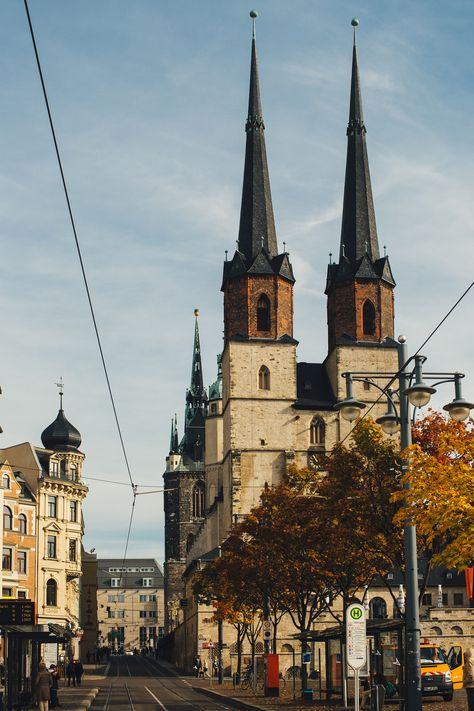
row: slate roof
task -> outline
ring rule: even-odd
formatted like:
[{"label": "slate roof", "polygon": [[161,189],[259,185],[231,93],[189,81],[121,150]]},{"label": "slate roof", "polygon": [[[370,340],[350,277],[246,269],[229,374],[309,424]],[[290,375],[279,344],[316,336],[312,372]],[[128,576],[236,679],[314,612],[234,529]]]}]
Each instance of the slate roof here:
[{"label": "slate roof", "polygon": [[336,399],[331,386],[324,364],[301,362],[297,364],[297,400],[294,406],[298,409],[327,410],[333,410]]},{"label": "slate roof", "polygon": [[[163,572],[156,559],[144,558],[127,558],[124,562],[122,558],[98,558],[97,563],[97,580],[98,588],[115,590],[127,588],[128,589],[139,589],[145,592],[151,588],[164,588],[164,582]],[[121,578],[121,583],[120,588],[111,588],[111,578]],[[152,578],[152,585],[145,587],[143,585],[143,578]],[[121,568],[127,568],[126,572],[112,570]]]}]

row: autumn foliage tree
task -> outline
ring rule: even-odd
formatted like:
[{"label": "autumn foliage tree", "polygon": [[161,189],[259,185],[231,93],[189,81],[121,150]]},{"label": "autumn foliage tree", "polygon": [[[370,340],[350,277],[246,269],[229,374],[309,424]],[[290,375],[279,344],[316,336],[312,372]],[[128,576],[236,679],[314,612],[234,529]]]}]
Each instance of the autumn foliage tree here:
[{"label": "autumn foliage tree", "polygon": [[413,444],[404,453],[408,460],[408,467],[401,483],[411,485],[402,489],[393,497],[396,502],[404,504],[394,518],[399,524],[409,521],[415,524],[418,532],[424,539],[427,547],[433,551],[432,562],[461,570],[473,564],[474,558],[474,478],[473,473],[474,451],[474,430],[472,422],[458,422],[444,417],[440,413],[432,412],[427,417],[417,423],[413,431]]}]

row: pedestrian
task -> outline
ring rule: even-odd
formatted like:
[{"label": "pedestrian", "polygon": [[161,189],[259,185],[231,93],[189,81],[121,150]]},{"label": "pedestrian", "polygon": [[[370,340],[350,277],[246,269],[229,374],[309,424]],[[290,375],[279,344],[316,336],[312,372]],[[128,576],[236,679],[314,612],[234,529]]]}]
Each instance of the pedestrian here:
[{"label": "pedestrian", "polygon": [[474,647],[470,647],[465,652],[464,656],[463,679],[463,686],[466,690],[468,707],[468,711],[474,711]]},{"label": "pedestrian", "polygon": [[198,678],[202,676],[202,666],[200,657],[199,655],[195,657],[194,668],[195,672],[196,670],[196,675]]},{"label": "pedestrian", "polygon": [[75,675],[75,671],[73,661],[71,658],[66,665],[66,672],[67,684],[68,688],[71,684],[72,681],[72,686],[76,687]]},{"label": "pedestrian", "polygon": [[202,675],[203,677],[207,677],[209,676],[208,671],[208,663],[206,659],[204,659],[202,669],[203,669],[203,673]]},{"label": "pedestrian", "polygon": [[55,708],[61,706],[58,699],[59,677],[59,673],[55,664],[50,664],[49,670],[51,677],[52,682],[50,692],[50,708]]},{"label": "pedestrian", "polygon": [[76,659],[74,663],[74,674],[77,686],[81,685],[81,681],[84,671],[84,669],[80,659]]},{"label": "pedestrian", "polygon": [[50,698],[50,691],[52,684],[52,680],[51,675],[47,669],[45,662],[40,662],[38,668],[38,673],[35,682],[35,694],[39,707],[39,711],[48,711],[48,709]]}]

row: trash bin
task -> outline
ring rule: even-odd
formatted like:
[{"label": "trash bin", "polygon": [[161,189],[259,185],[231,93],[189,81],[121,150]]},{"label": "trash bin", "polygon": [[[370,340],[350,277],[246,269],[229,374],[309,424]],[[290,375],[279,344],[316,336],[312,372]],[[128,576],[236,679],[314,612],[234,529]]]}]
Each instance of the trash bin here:
[{"label": "trash bin", "polygon": [[312,701],[313,699],[313,690],[311,689],[304,689],[302,693],[302,699],[305,701]]},{"label": "trash bin", "polygon": [[371,699],[371,707],[372,711],[382,711],[384,707],[385,693],[385,686],[377,684],[372,688]]}]

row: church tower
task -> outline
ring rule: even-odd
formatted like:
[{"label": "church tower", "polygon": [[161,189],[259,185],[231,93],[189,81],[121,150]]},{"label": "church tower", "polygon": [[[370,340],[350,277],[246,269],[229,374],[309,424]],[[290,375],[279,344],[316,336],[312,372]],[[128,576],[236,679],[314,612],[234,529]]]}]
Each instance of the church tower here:
[{"label": "church tower", "polygon": [[395,285],[387,255],[380,256],[367,152],[366,131],[363,114],[356,43],[354,33],[349,119],[347,131],[347,153],[339,262],[329,264],[326,284],[329,348],[330,352],[339,342],[382,343],[387,339],[393,339],[394,327],[394,308],[393,289]]},{"label": "church tower", "polygon": [[293,428],[290,411],[296,396],[296,342],[293,338],[293,294],[294,276],[287,251],[279,253],[272,204],[258,72],[255,29],[255,13],[251,13],[253,24],[248,112],[245,126],[246,142],[238,245],[232,259],[224,263],[222,290],[224,294],[224,349],[222,357],[223,478],[222,487],[224,494],[222,527],[226,529],[257,501],[260,489],[266,483],[278,483],[286,469],[284,450],[293,449]]}]

